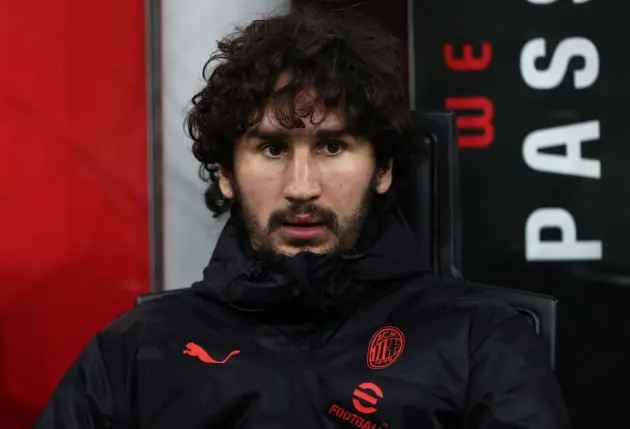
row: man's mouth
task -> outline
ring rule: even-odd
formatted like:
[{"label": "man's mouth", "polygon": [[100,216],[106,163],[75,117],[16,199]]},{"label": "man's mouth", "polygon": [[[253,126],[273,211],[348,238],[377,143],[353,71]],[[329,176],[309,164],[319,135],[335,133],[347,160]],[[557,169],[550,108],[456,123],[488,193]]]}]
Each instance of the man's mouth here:
[{"label": "man's mouth", "polygon": [[316,238],[323,233],[325,226],[322,221],[309,215],[297,215],[289,221],[282,224],[281,233],[289,238],[307,240]]}]

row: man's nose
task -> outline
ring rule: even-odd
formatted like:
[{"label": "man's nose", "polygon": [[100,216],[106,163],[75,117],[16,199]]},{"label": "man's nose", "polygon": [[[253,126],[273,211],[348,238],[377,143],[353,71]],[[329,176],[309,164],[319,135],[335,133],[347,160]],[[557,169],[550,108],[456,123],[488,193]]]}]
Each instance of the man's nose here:
[{"label": "man's nose", "polygon": [[285,172],[285,180],[284,197],[290,201],[311,201],[319,198],[321,193],[320,174],[318,166],[308,148],[300,148],[294,151],[292,158],[290,159]]}]

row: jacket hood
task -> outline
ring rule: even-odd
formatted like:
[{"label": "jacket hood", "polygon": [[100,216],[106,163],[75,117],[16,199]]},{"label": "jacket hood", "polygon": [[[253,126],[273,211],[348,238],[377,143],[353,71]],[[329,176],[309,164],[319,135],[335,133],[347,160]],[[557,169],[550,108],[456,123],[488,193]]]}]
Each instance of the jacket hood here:
[{"label": "jacket hood", "polygon": [[223,229],[210,262],[204,271],[203,280],[192,285],[196,292],[243,311],[260,312],[274,312],[301,318],[325,314],[351,304],[374,289],[411,277],[416,277],[429,272],[428,265],[424,263],[420,247],[412,230],[400,212],[396,211],[373,218],[367,222],[356,248],[344,253],[318,254],[303,252],[291,257],[280,255],[264,261],[258,258],[235,220],[231,218]]}]

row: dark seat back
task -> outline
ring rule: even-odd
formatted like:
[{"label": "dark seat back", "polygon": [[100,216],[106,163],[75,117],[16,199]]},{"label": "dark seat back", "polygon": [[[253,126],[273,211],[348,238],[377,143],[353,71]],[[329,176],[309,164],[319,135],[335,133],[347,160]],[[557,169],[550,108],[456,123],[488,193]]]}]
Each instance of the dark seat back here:
[{"label": "dark seat back", "polygon": [[421,139],[428,153],[428,160],[412,172],[401,191],[400,205],[411,227],[422,244],[423,252],[422,258],[431,266],[434,272],[442,277],[461,278],[460,269],[460,243],[459,190],[457,149],[455,139],[452,113],[431,113],[417,114],[413,116],[416,124],[423,132],[417,137]]},{"label": "dark seat back", "polygon": [[[462,279],[461,268],[461,212],[459,204],[459,161],[454,120],[454,114],[446,112],[414,113],[414,121],[423,132],[417,137],[423,139],[429,154],[428,161],[415,171],[408,181],[401,196],[401,204],[404,214],[421,243],[424,251],[420,257],[429,263],[436,275],[446,278]],[[511,305],[524,316],[546,343],[552,364],[555,360],[556,330],[556,301],[552,296],[473,283],[469,283],[471,287],[477,288],[493,294]]]}]

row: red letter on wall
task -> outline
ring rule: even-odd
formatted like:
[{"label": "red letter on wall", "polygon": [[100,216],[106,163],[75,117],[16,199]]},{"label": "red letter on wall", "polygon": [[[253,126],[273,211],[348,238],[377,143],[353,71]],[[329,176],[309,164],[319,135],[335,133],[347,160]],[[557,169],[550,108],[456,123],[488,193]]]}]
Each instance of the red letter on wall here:
[{"label": "red letter on wall", "polygon": [[[464,130],[481,132],[481,134],[471,135],[458,135],[458,146],[461,148],[481,148],[488,147],[494,141],[494,127],[492,123],[494,113],[492,101],[484,97],[450,97],[446,99],[445,106],[447,110],[457,111],[456,120],[456,126],[459,132]],[[481,114],[474,115],[472,112],[481,112]],[[466,111],[469,113],[463,113],[460,111]]]},{"label": "red letter on wall", "polygon": [[452,44],[444,44],[444,60],[449,69],[460,72],[473,71],[480,71],[486,68],[490,65],[492,58],[492,44],[485,42],[482,45],[482,53],[481,57],[475,57],[473,54],[473,47],[469,44],[464,45],[463,48],[462,56],[456,58],[454,54],[454,49]]}]

